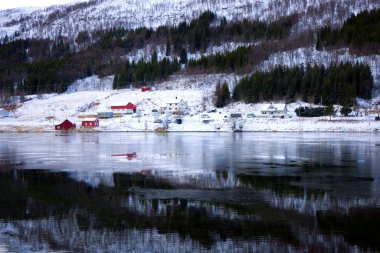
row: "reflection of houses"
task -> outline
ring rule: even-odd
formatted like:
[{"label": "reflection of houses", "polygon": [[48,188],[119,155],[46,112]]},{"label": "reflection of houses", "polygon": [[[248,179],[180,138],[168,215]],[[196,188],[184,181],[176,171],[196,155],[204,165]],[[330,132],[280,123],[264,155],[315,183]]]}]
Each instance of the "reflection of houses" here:
[{"label": "reflection of houses", "polygon": [[137,108],[136,105],[133,104],[129,102],[127,105],[113,106],[111,106],[111,108],[112,112],[117,113],[127,114],[131,114],[135,113]]},{"label": "reflection of houses", "polygon": [[77,128],[76,127],[76,125],[71,122],[70,121],[66,119],[66,120],[61,123],[62,124],[56,125],[55,126],[55,130],[63,130],[67,131],[73,129]]},{"label": "reflection of houses", "polygon": [[112,157],[125,157],[129,160],[131,160],[137,157],[137,153],[135,152],[131,153],[123,154],[112,154]]},{"label": "reflection of houses", "polygon": [[139,172],[143,175],[151,175],[152,173],[153,172],[149,169],[143,169]]},{"label": "reflection of houses", "polygon": [[0,118],[7,117],[9,116],[9,111],[5,109],[1,108],[0,111]]},{"label": "reflection of houses", "polygon": [[161,113],[164,114],[180,114],[184,113],[187,107],[187,105],[185,101],[176,97],[174,100],[171,100],[166,103],[166,106],[161,108]]},{"label": "reflection of houses", "polygon": [[261,110],[261,112],[262,116],[271,117],[275,117],[284,118],[287,114],[288,110],[287,109],[287,105],[285,104],[271,104],[265,109]]},{"label": "reflection of houses", "polygon": [[99,134],[97,133],[89,133],[87,134],[79,136],[81,137],[81,139],[82,143],[86,143],[99,144]]},{"label": "reflection of houses", "polygon": [[82,127],[90,128],[99,127],[99,120],[97,119],[93,120],[83,120],[82,123]]}]

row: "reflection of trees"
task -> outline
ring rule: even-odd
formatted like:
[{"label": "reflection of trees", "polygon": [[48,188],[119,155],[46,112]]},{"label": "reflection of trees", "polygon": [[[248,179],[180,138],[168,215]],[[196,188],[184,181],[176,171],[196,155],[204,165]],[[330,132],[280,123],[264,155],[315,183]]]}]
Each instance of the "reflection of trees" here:
[{"label": "reflection of trees", "polygon": [[363,248],[367,250],[374,249],[380,250],[380,235],[379,231],[380,225],[380,208],[365,208],[359,207],[350,209],[347,214],[338,213],[329,211],[325,212],[318,212],[317,216],[318,222],[320,228],[327,233],[340,233],[344,231],[348,242],[352,244],[356,244]]},{"label": "reflection of trees", "polygon": [[[238,238],[245,239],[262,236],[273,236],[285,241],[291,237],[289,225],[282,222],[266,222],[250,220],[227,220],[222,217],[212,217],[203,206],[188,205],[189,200],[183,199],[166,202],[166,216],[157,215],[147,216],[133,210],[136,203],[129,203],[130,207],[121,205],[130,193],[124,191],[131,187],[158,187],[169,188],[163,183],[155,183],[153,179],[145,181],[142,177],[134,175],[119,175],[117,182],[124,182],[113,188],[102,186],[95,188],[90,187],[83,183],[79,183],[71,180],[68,174],[59,172],[53,173],[35,170],[26,170],[22,171],[9,170],[1,172],[1,189],[5,194],[1,194],[0,218],[8,220],[40,220],[44,218],[53,217],[60,222],[71,218],[74,225],[78,226],[80,231],[95,230],[103,230],[120,231],[132,229],[146,230],[155,229],[162,234],[178,234],[183,238],[189,237],[205,246],[212,246],[216,240],[231,238]],[[48,232],[38,231],[39,237],[47,242],[54,242]],[[158,202],[165,203],[165,201],[153,200],[152,205],[153,209]],[[55,230],[52,234],[61,234]],[[9,206],[15,207],[10,210]]]},{"label": "reflection of trees", "polygon": [[[212,249],[216,245],[230,240],[235,243],[240,242],[254,242],[258,244],[266,240],[269,245],[277,245],[278,249],[285,245],[290,245],[295,249],[309,249],[314,247],[323,251],[333,250],[336,246],[347,251],[349,246],[345,240],[336,240],[333,235],[325,236],[324,246],[319,243],[321,235],[317,233],[316,216],[273,207],[257,193],[249,187],[240,186],[236,189],[204,189],[194,186],[176,184],[167,180],[139,174],[114,174],[114,187],[100,185],[96,188],[72,180],[68,173],[58,172],[54,173],[36,170],[15,170],[9,168],[0,170],[0,220],[13,221],[14,226],[19,228],[18,236],[24,239],[33,238],[47,244],[53,249],[73,249],[79,251],[94,249],[94,243],[102,244],[98,247],[108,247],[112,244],[130,245],[149,235],[157,237],[171,235],[184,242],[191,242],[192,247],[197,244],[204,248]],[[255,178],[241,177],[244,184],[257,186],[257,183],[248,183]],[[164,243],[145,238],[139,247],[143,247],[147,243]],[[266,184],[262,178],[260,185],[270,185],[271,177]],[[380,248],[378,244],[372,243],[369,247]],[[100,237],[103,239],[94,242],[94,237]],[[351,226],[345,226],[343,232]],[[363,215],[367,214],[363,208]],[[284,194],[284,199],[289,195]]]},{"label": "reflection of trees", "polygon": [[278,193],[286,196],[287,195],[292,194],[300,196],[304,195],[304,189],[292,185],[293,182],[301,181],[301,176],[266,176],[238,175],[237,177],[245,187],[253,188],[258,191],[270,190],[274,193]]}]

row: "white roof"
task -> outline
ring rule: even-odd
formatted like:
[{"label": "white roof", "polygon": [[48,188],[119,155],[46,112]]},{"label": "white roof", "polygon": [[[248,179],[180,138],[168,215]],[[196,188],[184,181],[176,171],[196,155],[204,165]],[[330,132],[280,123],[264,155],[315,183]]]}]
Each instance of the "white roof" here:
[{"label": "white roof", "polygon": [[93,121],[97,120],[97,118],[80,118],[80,121]]},{"label": "white roof", "polygon": [[177,104],[182,103],[180,102],[184,100],[183,99],[177,98],[175,99],[169,100],[168,99],[167,104]]},{"label": "white roof", "polygon": [[262,109],[262,111],[280,111],[278,110],[282,111],[285,110],[286,106],[286,104],[271,104],[267,105],[264,105]]}]

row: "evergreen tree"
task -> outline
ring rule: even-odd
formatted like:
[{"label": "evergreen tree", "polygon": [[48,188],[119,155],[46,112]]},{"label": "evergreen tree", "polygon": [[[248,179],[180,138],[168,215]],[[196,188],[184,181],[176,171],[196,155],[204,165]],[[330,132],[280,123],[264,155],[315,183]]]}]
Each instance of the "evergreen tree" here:
[{"label": "evergreen tree", "polygon": [[151,58],[151,62],[153,63],[157,63],[158,59],[157,51],[155,49],[154,51]]},{"label": "evergreen tree", "polygon": [[170,56],[171,54],[171,46],[169,41],[167,41],[166,46],[166,54],[165,52],[166,56]]},{"label": "evergreen tree", "polygon": [[180,52],[180,63],[183,64],[187,64],[188,60],[187,55],[187,53],[186,49],[182,48]]},{"label": "evergreen tree", "polygon": [[221,108],[227,105],[230,101],[230,92],[228,86],[228,85],[225,81],[221,87],[219,84],[218,84],[215,91],[215,103],[214,103],[217,108]]},{"label": "evergreen tree", "polygon": [[345,116],[347,117],[349,113],[353,112],[352,111],[351,107],[347,106],[343,106],[340,110],[340,113]]},{"label": "evergreen tree", "polygon": [[334,108],[332,104],[329,104],[331,105],[326,106],[324,110],[324,115],[326,116],[330,116],[330,121],[331,119],[331,115],[332,117],[335,113]]},{"label": "evergreen tree", "polygon": [[325,48],[340,46],[341,47],[350,47],[350,50],[354,50],[354,52],[358,52],[366,54],[376,54],[380,53],[380,13],[380,9],[375,9],[369,12],[367,10],[356,15],[352,15],[349,19],[345,21],[342,27],[334,30],[327,26],[323,28],[318,32],[317,37],[316,49],[321,50]]}]

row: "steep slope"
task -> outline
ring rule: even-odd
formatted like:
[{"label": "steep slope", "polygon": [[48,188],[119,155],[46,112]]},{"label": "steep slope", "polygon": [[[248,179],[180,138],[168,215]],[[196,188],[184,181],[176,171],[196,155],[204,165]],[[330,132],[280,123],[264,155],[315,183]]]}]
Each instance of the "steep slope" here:
[{"label": "steep slope", "polygon": [[326,25],[339,26],[350,14],[379,7],[380,2],[376,0],[364,0],[360,1],[350,0],[318,0],[314,1],[308,0],[239,0],[235,1],[227,0],[178,0],[174,1],[158,0],[149,0],[145,1],[135,0],[93,0],[88,2],[71,5],[54,6],[44,9],[10,10],[0,12],[0,39],[6,36],[14,36],[22,38],[36,37],[41,38],[54,38],[58,36],[66,36],[73,39],[82,30],[90,31],[115,27],[135,28],[144,26],[154,28],[166,24],[175,25],[182,21],[190,21],[206,10],[211,10],[220,17],[225,17],[229,20],[242,19],[272,21],[293,14],[299,14],[298,24],[294,26],[294,32]]},{"label": "steep slope", "polygon": [[[256,70],[267,70],[279,65],[297,66],[309,64],[328,65],[343,62],[361,62],[369,65],[374,78],[375,93],[380,83],[379,54],[356,55],[347,48],[321,48],[322,51],[315,51],[315,42],[319,29],[327,25],[333,28],[340,27],[346,19],[354,13],[380,7],[379,0],[343,0],[339,1],[323,0],[312,1],[306,0],[262,0],[214,0],[210,1],[202,0],[193,1],[187,0],[166,1],[162,0],[149,0],[145,2],[134,0],[92,0],[92,1],[68,5],[54,6],[44,9],[17,9],[0,12],[0,40],[5,48],[2,59],[9,62],[10,56],[18,60],[11,68],[4,62],[1,76],[6,84],[3,93],[4,101],[17,91],[23,91],[27,94],[65,91],[68,86],[76,81],[94,75],[109,76],[110,81],[115,76],[114,88],[124,88],[132,84],[163,81],[171,74],[189,75],[211,73],[233,73],[239,78]],[[285,17],[293,19],[283,36],[270,36],[269,30],[265,30],[265,35],[254,39],[245,37],[241,27],[246,27],[249,22],[243,21],[241,26],[236,25],[236,21],[244,19],[264,21],[269,26],[280,22]],[[181,61],[181,51],[187,53],[188,64],[176,65],[173,71],[157,78],[152,73],[160,73],[155,62],[124,66],[126,60],[135,61],[139,60],[150,61],[156,53],[156,61],[165,58]],[[206,10],[210,10],[218,16],[205,25],[201,22],[195,22],[191,29],[181,21],[194,21]],[[226,62],[233,66],[237,62],[236,68],[228,68],[227,63],[218,69],[214,63],[204,66],[203,62],[216,55],[218,62]],[[134,31],[116,30],[111,28],[120,27],[128,28],[145,27],[157,28],[162,25],[169,26],[155,30],[149,29],[138,29]],[[229,35],[232,30],[223,30],[228,23],[237,28],[239,36]],[[17,40],[19,38],[47,38],[51,40],[33,42]],[[196,33],[202,41],[208,42],[197,46],[192,45]],[[207,36],[200,37],[206,31],[215,36],[208,41]],[[135,78],[128,73],[144,73]],[[254,34],[258,29],[254,25],[252,30],[246,29]],[[176,29],[167,28],[178,25]],[[227,35],[221,39],[219,34]],[[238,46],[245,47],[239,51]],[[15,39],[10,43],[4,42]],[[99,90],[103,89],[99,83]],[[92,33],[99,30],[104,31]]]}]

